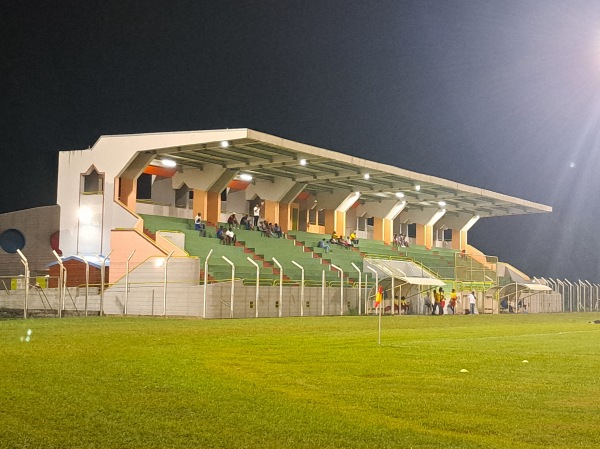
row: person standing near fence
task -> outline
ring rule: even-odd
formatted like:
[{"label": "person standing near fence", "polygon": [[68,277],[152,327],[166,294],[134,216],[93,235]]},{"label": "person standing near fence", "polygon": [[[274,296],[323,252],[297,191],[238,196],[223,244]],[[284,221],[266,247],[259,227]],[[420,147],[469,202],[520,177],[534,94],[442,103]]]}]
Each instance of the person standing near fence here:
[{"label": "person standing near fence", "polygon": [[470,311],[470,314],[474,314],[475,312],[476,299],[475,295],[475,291],[470,291],[472,292],[468,295]]}]

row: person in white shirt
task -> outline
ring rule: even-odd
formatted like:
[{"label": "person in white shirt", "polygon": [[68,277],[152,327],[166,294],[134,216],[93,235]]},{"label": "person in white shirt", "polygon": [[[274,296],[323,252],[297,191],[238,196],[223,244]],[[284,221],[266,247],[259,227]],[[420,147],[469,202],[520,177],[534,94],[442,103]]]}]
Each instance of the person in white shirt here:
[{"label": "person in white shirt", "polygon": [[260,207],[258,203],[256,206],[255,204],[253,211],[254,225],[255,229],[258,225],[258,223],[260,216]]},{"label": "person in white shirt", "polygon": [[229,245],[234,244],[235,244],[235,236],[234,232],[230,229],[228,229],[225,233],[225,243]]},{"label": "person in white shirt", "polygon": [[474,314],[475,312],[476,299],[474,290],[468,295],[468,296],[470,308],[470,314]]}]

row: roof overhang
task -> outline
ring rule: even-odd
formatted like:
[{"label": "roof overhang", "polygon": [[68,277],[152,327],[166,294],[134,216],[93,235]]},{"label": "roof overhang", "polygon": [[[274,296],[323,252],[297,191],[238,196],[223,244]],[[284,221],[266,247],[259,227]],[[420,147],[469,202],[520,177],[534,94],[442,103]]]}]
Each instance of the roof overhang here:
[{"label": "roof overhang", "polygon": [[[185,145],[147,149],[158,157],[173,159],[179,166],[203,169],[207,163],[253,176],[253,182],[260,180],[270,182],[282,178],[306,185],[305,192],[315,195],[337,191],[360,192],[360,202],[381,202],[385,200],[406,200],[410,209],[439,208],[441,203],[447,214],[464,213],[482,217],[500,216],[552,212],[551,207],[441,178],[414,172],[400,168],[285,139],[248,129],[234,129],[191,134],[198,137],[189,140]],[[218,136],[219,140],[205,141],[203,135]],[[374,149],[365,149],[365,153],[374,152]]]},{"label": "roof overhang", "polygon": [[385,259],[363,258],[363,266],[366,272],[370,272],[369,267],[376,271],[381,280],[391,278],[397,279],[407,284],[425,286],[445,286],[445,283],[426,270],[421,266],[409,260],[391,260]]}]

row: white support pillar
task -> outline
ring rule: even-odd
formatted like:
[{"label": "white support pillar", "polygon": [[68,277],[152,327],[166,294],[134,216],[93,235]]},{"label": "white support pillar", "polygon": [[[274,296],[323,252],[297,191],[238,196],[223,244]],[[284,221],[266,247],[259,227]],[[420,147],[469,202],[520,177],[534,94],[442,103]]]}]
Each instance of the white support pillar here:
[{"label": "white support pillar", "polygon": [[254,303],[255,311],[255,317],[258,318],[259,314],[258,308],[259,294],[260,269],[259,265],[252,259],[248,256],[247,259],[251,264],[255,266],[256,270],[256,279],[255,300],[255,305]]},{"label": "white support pillar", "polygon": [[278,267],[280,271],[279,293],[279,312],[278,314],[280,318],[282,317],[282,313],[283,303],[282,299],[283,295],[283,268],[282,266],[275,257],[271,258]]},{"label": "white support pillar", "polygon": [[360,269],[353,263],[355,262],[351,262],[351,264],[355,269],[358,273],[358,314],[361,315],[362,313],[361,309],[362,307],[362,273]]},{"label": "white support pillar", "polygon": [[167,308],[167,294],[168,272],[168,263],[174,252],[175,251],[171,251],[166,258],[164,262],[164,275],[163,296],[163,316],[166,316]]},{"label": "white support pillar", "polygon": [[235,264],[225,256],[223,254],[222,259],[225,260],[231,267],[231,281],[230,302],[230,318],[233,318],[234,312],[234,299],[235,277]]},{"label": "white support pillar", "polygon": [[205,320],[206,316],[207,296],[208,271],[208,266],[209,260],[213,252],[213,248],[212,250],[211,248],[205,260],[204,267],[204,275],[203,296],[203,312],[202,316]]},{"label": "white support pillar", "polygon": [[25,295],[24,298],[24,319],[27,319],[28,302],[29,290],[29,284],[30,272],[27,258],[26,258],[19,248],[17,252],[21,259],[21,261],[24,266]]},{"label": "white support pillar", "polygon": [[125,285],[125,298],[123,306],[123,315],[127,315],[128,298],[129,294],[129,273],[130,261],[134,254],[135,254],[135,250],[133,250],[130,254],[126,261]]},{"label": "white support pillar", "polygon": [[304,300],[304,288],[305,274],[304,267],[292,260],[292,264],[293,264],[299,268],[300,268],[301,272],[301,283],[300,302],[300,314],[301,318],[303,316]]},{"label": "white support pillar", "polygon": [[341,280],[340,281],[340,286],[341,290],[340,297],[340,315],[343,315],[344,306],[343,302],[344,298],[344,285],[343,287],[344,279],[344,271],[339,267],[331,263],[331,267],[339,271]]}]

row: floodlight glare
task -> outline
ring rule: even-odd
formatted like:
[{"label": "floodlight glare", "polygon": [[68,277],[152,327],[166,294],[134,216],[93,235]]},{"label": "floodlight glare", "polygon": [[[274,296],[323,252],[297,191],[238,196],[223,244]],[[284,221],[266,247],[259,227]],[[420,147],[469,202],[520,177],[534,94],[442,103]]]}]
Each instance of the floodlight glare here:
[{"label": "floodlight glare", "polygon": [[229,141],[223,140],[225,141],[221,141],[220,146],[223,148],[228,148],[230,144]]},{"label": "floodlight glare", "polygon": [[446,202],[442,201],[439,201],[438,204],[440,207],[444,207],[446,206]]},{"label": "floodlight glare", "polygon": [[88,206],[83,206],[79,208],[78,215],[81,223],[84,224],[90,224],[92,221],[92,216],[93,214],[91,208],[87,207]]},{"label": "floodlight glare", "polygon": [[174,160],[168,159],[163,159],[162,158],[161,163],[164,167],[169,167],[171,168],[176,166],[176,162]]},{"label": "floodlight glare", "polygon": [[301,166],[303,166],[307,165],[307,160],[305,159],[301,159],[299,162]]},{"label": "floodlight glare", "polygon": [[367,180],[370,178],[370,174],[369,173],[365,173],[364,175],[364,179]]},{"label": "floodlight glare", "polygon": [[239,176],[241,180],[246,181],[252,181],[253,178],[252,175],[245,173],[244,173]]},{"label": "floodlight glare", "polygon": [[400,192],[398,192],[395,194],[397,198],[403,198],[405,196],[404,193]]},{"label": "floodlight glare", "polygon": [[421,187],[420,185],[415,185],[414,187],[416,191],[420,191]]}]

